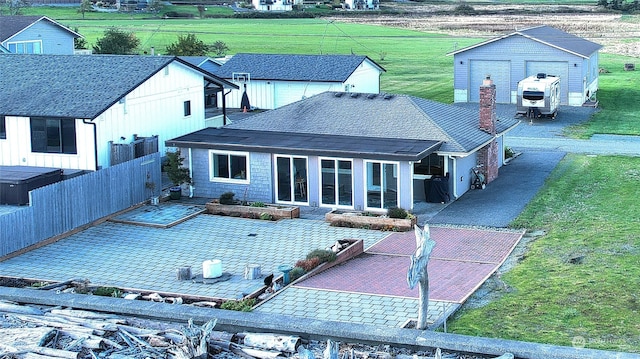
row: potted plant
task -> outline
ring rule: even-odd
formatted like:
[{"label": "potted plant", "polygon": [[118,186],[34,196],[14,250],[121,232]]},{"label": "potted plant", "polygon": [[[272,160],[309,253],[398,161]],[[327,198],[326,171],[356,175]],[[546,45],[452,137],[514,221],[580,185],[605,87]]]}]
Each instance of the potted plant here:
[{"label": "potted plant", "polygon": [[184,167],[183,164],[184,159],[181,155],[180,150],[176,150],[175,152],[167,151],[167,158],[163,168],[167,175],[173,186],[169,188],[170,196],[171,199],[180,199],[182,191],[182,184],[192,184],[192,180],[189,174],[189,169]]}]

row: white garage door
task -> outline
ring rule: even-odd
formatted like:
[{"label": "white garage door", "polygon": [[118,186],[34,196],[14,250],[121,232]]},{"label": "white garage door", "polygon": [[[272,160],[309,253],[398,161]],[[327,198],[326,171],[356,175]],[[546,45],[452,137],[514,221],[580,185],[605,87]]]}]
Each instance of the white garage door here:
[{"label": "white garage door", "polygon": [[509,61],[471,60],[470,63],[470,79],[469,102],[479,102],[479,89],[487,75],[490,75],[496,87],[496,102],[501,103],[511,103],[510,86],[510,77],[511,67]]},{"label": "white garage door", "polygon": [[561,97],[561,104],[568,104],[568,91],[569,87],[568,80],[568,62],[550,61],[527,61],[526,66],[526,72],[527,76],[537,75],[539,73],[543,73],[560,77]]}]

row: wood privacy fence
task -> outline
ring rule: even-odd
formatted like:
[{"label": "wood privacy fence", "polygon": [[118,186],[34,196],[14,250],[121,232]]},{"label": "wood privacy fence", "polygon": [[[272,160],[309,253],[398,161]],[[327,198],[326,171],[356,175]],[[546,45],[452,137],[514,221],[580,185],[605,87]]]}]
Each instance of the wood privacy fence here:
[{"label": "wood privacy fence", "polygon": [[135,137],[133,142],[126,144],[113,143],[113,141],[109,141],[111,150],[111,156],[110,154],[111,161],[110,165],[112,166],[145,156],[152,153],[158,152],[159,147],[158,142],[158,136],[146,137],[139,137],[134,135]]},{"label": "wood privacy fence", "polygon": [[12,212],[0,215],[0,257],[30,246],[80,227],[102,218],[140,203],[157,194],[152,192],[147,183],[154,183],[157,193],[161,185],[161,155],[157,152],[118,165],[69,179],[30,191],[30,205],[22,207]]}]

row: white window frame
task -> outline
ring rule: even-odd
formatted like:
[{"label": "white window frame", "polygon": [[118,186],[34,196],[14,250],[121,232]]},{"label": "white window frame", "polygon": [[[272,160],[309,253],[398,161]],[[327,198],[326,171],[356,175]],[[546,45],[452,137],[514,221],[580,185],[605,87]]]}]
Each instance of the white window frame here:
[{"label": "white window frame", "polygon": [[[318,157],[318,202],[320,207],[351,209],[355,208],[355,170],[354,166],[355,162],[353,158],[327,157]],[[333,160],[335,165],[338,161],[346,161],[351,162],[351,205],[340,205],[338,192],[336,192],[336,204],[323,204],[322,191],[323,184],[322,173],[322,160]],[[336,174],[339,174],[339,169],[337,165],[333,168],[336,168],[337,172]],[[338,177],[337,175],[335,181],[337,181]]]},{"label": "white window frame", "polygon": [[[275,199],[276,203],[291,204],[309,204],[309,189],[308,185],[309,181],[309,160],[308,156],[288,155],[279,154],[275,154],[273,158],[274,179],[276,179],[274,184],[275,194]],[[279,187],[277,170],[278,172],[277,162],[278,158],[288,158],[290,161],[289,165],[290,167],[289,171],[292,176],[296,176],[293,172],[293,163],[294,159],[304,159],[306,163],[306,167],[305,188],[306,193],[307,201],[295,201],[295,194],[297,190],[299,190],[296,186],[298,185],[294,178],[293,185],[291,196],[292,194],[292,201],[284,201],[278,200]]]},{"label": "white window frame", "polygon": [[[369,169],[369,164],[378,163],[381,165],[381,176],[383,172],[382,169],[384,164],[388,164],[395,165],[393,169],[393,176],[396,180],[396,203],[399,208],[400,206],[400,180],[398,175],[400,167],[400,162],[393,161],[375,160],[364,160],[363,163],[364,168],[363,169],[364,177],[363,175],[364,206],[364,210],[375,211],[385,211],[388,209],[384,208],[384,191],[380,188],[381,197],[381,208],[375,207],[368,207],[368,191]],[[381,181],[380,187],[383,185]]]},{"label": "white window frame", "polygon": [[[7,49],[10,49],[11,45],[16,45],[16,52],[14,53],[27,54],[43,54],[43,45],[42,40],[29,40],[27,41],[17,41],[7,42]],[[25,52],[17,52],[17,48],[18,44],[28,44],[26,43],[32,43],[34,44],[38,43],[40,52],[35,52],[31,53]]]},{"label": "white window frame", "polygon": [[[250,153],[248,152],[233,151],[213,150],[209,150],[208,157],[209,155],[209,178],[210,182],[234,183],[237,184],[250,184]],[[245,178],[243,179],[218,177],[214,176],[214,164],[213,155],[226,155],[228,160],[230,162],[230,156],[244,156],[246,159]],[[231,168],[231,164],[228,161],[229,168]],[[229,176],[233,176],[231,172]]]}]

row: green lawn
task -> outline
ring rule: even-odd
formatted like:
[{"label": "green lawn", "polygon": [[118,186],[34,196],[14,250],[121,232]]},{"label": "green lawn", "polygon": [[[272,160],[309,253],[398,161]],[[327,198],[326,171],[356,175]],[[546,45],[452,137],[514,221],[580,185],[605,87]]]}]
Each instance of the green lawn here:
[{"label": "green lawn", "polygon": [[[569,155],[561,162],[541,192],[514,223],[515,227],[546,230],[547,234],[534,242],[522,262],[502,277],[509,289],[497,300],[481,308],[464,310],[449,324],[449,332],[569,345],[575,337],[583,337],[588,347],[640,352],[640,293],[639,241],[640,225],[640,158]],[[430,34],[402,29],[334,22],[323,19],[244,19],[225,18],[180,20],[158,19],[142,19],[143,15],[124,15],[88,14],[85,21],[73,9],[29,8],[29,12],[39,11],[73,28],[77,27],[91,45],[112,25],[134,32],[141,41],[141,51],[154,47],[159,54],[181,34],[193,33],[206,42],[224,41],[230,48],[229,54],[241,52],[331,54],[365,54],[388,70],[381,76],[382,91],[414,95],[446,103],[453,101],[452,57],[445,54],[456,49],[477,43],[484,39]],[[587,137],[594,133],[640,134],[640,71],[623,72],[624,62],[638,62],[633,58],[601,54],[600,67],[610,71],[601,75],[598,96],[601,110],[586,124],[567,130],[570,136]],[[571,264],[568,259],[584,256],[581,264]],[[638,21],[639,15],[624,17],[628,21]]]},{"label": "green lawn", "polygon": [[[623,351],[640,352],[640,268],[639,264],[640,252],[640,200],[640,158],[570,155],[562,161],[549,178],[546,186],[513,223],[515,227],[543,229],[548,233],[531,244],[525,258],[514,268],[501,277],[510,289],[505,291],[502,297],[481,308],[460,311],[449,325],[448,330],[455,333],[566,345],[571,345],[576,336],[585,338],[587,347]],[[572,264],[569,259],[582,257],[581,264]]]}]

